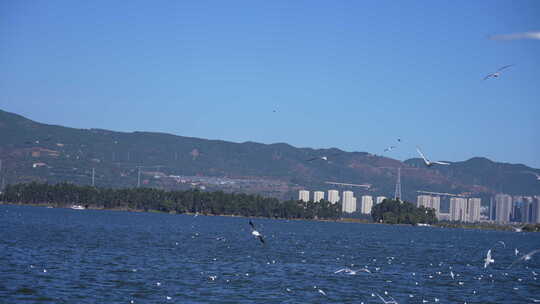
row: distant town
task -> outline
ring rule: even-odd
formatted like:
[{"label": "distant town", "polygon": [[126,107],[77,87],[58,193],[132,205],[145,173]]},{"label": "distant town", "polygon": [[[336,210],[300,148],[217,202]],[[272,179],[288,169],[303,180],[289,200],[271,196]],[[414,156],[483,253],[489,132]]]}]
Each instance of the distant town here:
[{"label": "distant town", "polygon": [[[416,207],[422,206],[434,209],[438,220],[445,221],[453,221],[469,223],[487,222],[501,224],[524,223],[522,224],[535,223],[540,223],[540,195],[530,196],[499,194],[493,196],[490,200],[489,206],[481,206],[482,200],[477,197],[467,197],[463,195],[445,193],[422,194],[417,196]],[[354,196],[354,192],[349,190],[343,191],[341,196],[338,190],[332,189],[327,191],[326,198],[324,191],[316,191],[300,190],[298,193],[298,199],[305,202],[311,201],[318,202],[325,199],[333,204],[341,203],[343,215],[358,213],[366,215],[370,215],[374,204],[378,204],[384,201],[388,197],[380,196],[362,195],[359,200]],[[448,209],[443,211],[441,202],[447,200]],[[399,197],[393,197],[393,199],[399,199]]]}]

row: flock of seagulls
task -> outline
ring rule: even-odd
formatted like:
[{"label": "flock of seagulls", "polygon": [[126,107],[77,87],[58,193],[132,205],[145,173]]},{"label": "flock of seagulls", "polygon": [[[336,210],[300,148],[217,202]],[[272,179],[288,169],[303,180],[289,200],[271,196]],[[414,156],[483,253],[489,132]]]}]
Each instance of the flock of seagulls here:
[{"label": "flock of seagulls", "polygon": [[[373,272],[366,267],[358,269],[352,269],[347,267],[336,270],[333,274],[339,274],[341,273],[349,275],[356,275],[362,272],[369,274]],[[523,255],[514,261],[508,268],[512,267],[517,263],[529,260],[536,254],[540,252],[540,248]],[[377,293],[372,293],[372,297],[377,297],[385,304],[398,304],[398,302],[385,291],[386,298]],[[265,243],[263,236],[256,228],[254,223],[249,219],[249,224],[251,228],[251,234],[258,239],[263,245]],[[489,249],[483,261],[485,270],[490,264],[494,264],[495,260],[492,255],[492,249]],[[461,275],[457,274],[457,275],[450,269],[449,275],[453,281],[454,280]],[[328,296],[326,292],[316,286],[312,287],[317,290],[318,293],[324,296]],[[394,257],[388,257],[388,263],[390,264],[394,261]],[[514,253],[515,257],[519,255],[519,250],[515,248]],[[497,244],[501,244],[506,249],[506,244],[502,241],[498,241]],[[482,275],[475,279],[481,280],[484,276]],[[464,283],[459,280],[458,285],[462,286]],[[429,278],[433,278],[435,276],[430,274]],[[374,270],[380,271],[379,266]],[[291,292],[291,289],[287,288],[287,292]],[[408,297],[415,297],[411,293]],[[439,302],[439,299],[435,298],[435,302]],[[443,275],[440,271],[436,274]],[[423,300],[423,304],[429,301]],[[533,271],[535,278],[537,274]],[[491,274],[489,278],[493,278]],[[418,281],[414,284],[418,285]],[[473,294],[477,294],[475,290]],[[351,267],[355,265],[351,265]]]},{"label": "flock of seagulls", "polygon": [[[513,266],[517,263],[530,260],[534,255],[540,252],[540,249],[537,249],[521,256],[508,266],[508,268],[514,267]],[[489,265],[494,263],[495,261],[492,257],[492,249],[489,249],[484,260],[484,268],[487,268]],[[519,252],[520,251],[516,248],[515,247],[514,254],[516,256],[518,256]],[[452,277],[453,279],[453,275],[452,273]]]},{"label": "flock of seagulls", "polygon": [[[362,272],[369,274],[373,272],[366,267],[358,269],[352,269],[347,267],[336,270],[333,274],[339,274],[341,273],[349,275],[356,275]],[[540,252],[540,248],[523,255],[514,261],[508,268],[512,267],[517,263],[529,260],[536,254]],[[251,234],[259,240],[264,246],[265,241],[261,233],[256,228],[254,223],[249,219],[249,224],[251,228]],[[376,296],[385,304],[398,304],[398,302],[385,291],[386,299],[377,293],[372,293],[372,297]],[[494,264],[495,260],[492,255],[492,249],[489,249],[483,261],[485,270],[490,264]],[[317,290],[318,293],[324,296],[328,296],[326,292],[316,286],[312,287]],[[449,275],[453,281],[455,278],[461,276],[458,274],[456,275],[451,269]],[[516,247],[513,254],[518,257],[519,251]],[[501,244],[506,249],[506,244],[502,241],[498,241],[497,244]],[[394,258],[394,257],[388,257],[388,262],[390,265]],[[461,286],[464,284],[461,280],[457,283]],[[380,271],[379,266],[374,270]],[[439,302],[439,299],[435,298],[435,302]],[[482,274],[477,279],[482,279]],[[286,288],[288,292],[292,291],[288,288]],[[414,297],[411,293],[408,297]],[[422,303],[428,303],[424,299]],[[441,271],[436,274],[442,275]],[[535,278],[537,274],[533,271]],[[433,278],[433,274],[428,277]],[[418,281],[414,284],[418,285]]]}]

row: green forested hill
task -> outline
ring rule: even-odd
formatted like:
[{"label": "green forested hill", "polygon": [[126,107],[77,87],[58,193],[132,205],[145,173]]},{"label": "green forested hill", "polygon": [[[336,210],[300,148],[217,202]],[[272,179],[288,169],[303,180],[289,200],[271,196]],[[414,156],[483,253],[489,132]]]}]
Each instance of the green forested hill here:
[{"label": "green forested hill", "polygon": [[[137,185],[139,178],[139,166],[143,166],[140,181],[147,186],[168,189],[198,187],[204,184],[207,189],[256,193],[284,198],[296,198],[298,189],[325,190],[336,187],[323,183],[327,181],[360,184],[372,184],[371,188],[365,191],[355,188],[358,192],[374,195],[392,196],[396,177],[396,166],[403,166],[415,170],[402,170],[403,197],[415,201],[416,190],[440,191],[453,193],[470,192],[494,193],[503,191],[513,194],[540,194],[540,184],[532,172],[540,174],[539,170],[520,165],[501,164],[480,158],[454,163],[448,167],[425,168],[415,159],[404,162],[363,152],[345,152],[338,149],[322,149],[298,148],[284,143],[264,144],[251,142],[239,143],[146,132],[117,132],[99,129],[78,129],[38,123],[18,115],[0,110],[0,156],[2,167],[0,174],[6,183],[15,183],[29,181],[46,181],[52,183],[66,181],[86,185],[91,184],[91,171],[95,170],[95,184],[100,186],[121,187]],[[179,176],[215,177],[241,180],[233,183],[222,181],[207,183],[198,181],[193,183],[170,179],[170,175]],[[307,159],[329,155],[329,161],[317,160],[308,163]]]}]

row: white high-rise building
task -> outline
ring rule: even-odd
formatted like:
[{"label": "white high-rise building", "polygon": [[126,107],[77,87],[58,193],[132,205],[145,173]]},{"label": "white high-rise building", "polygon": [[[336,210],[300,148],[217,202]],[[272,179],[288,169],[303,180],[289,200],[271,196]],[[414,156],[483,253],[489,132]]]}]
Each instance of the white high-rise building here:
[{"label": "white high-rise building", "polygon": [[507,223],[510,221],[510,217],[512,206],[512,198],[510,195],[502,194],[498,194],[496,195],[495,196],[495,221],[498,223]]},{"label": "white high-rise building", "polygon": [[340,199],[339,192],[336,190],[328,190],[328,201],[333,204],[336,204]]},{"label": "white high-rise building", "polygon": [[517,219],[521,217],[520,211],[523,204],[524,199],[523,196],[517,195],[512,197],[512,205],[511,210],[510,221],[514,222]]},{"label": "white high-rise building", "polygon": [[322,191],[316,191],[314,192],[313,201],[316,202],[321,202],[319,201],[324,200],[324,192]]},{"label": "white high-rise building", "polygon": [[344,212],[348,213],[352,213],[356,211],[356,201],[354,197],[354,193],[351,191],[343,191],[342,210]]},{"label": "white high-rise building", "polygon": [[361,213],[364,214],[370,214],[373,206],[373,200],[372,196],[368,195],[365,195],[360,198],[362,198],[361,207]]},{"label": "white high-rise building", "polygon": [[464,222],[466,221],[467,209],[467,199],[465,198],[457,197],[453,197],[451,198],[450,199],[450,220],[455,221],[459,221]]},{"label": "white high-rise building", "polygon": [[527,197],[523,197],[523,200],[521,208],[521,212],[520,219],[521,217],[521,222],[526,223],[531,223],[532,221],[531,217],[532,213],[531,210],[533,205],[534,199],[534,198],[530,196],[525,196]]},{"label": "white high-rise building", "polygon": [[467,215],[466,217],[468,222],[479,222],[480,220],[480,215],[481,199],[479,198],[469,198],[467,204]]},{"label": "white high-rise building", "polygon": [[376,204],[379,204],[383,202],[386,198],[385,196],[377,196],[376,199]]},{"label": "white high-rise building", "polygon": [[310,201],[309,200],[309,191],[305,190],[300,190],[299,193],[299,200],[306,202]]},{"label": "white high-rise building", "polygon": [[532,203],[532,207],[531,222],[534,223],[540,223],[540,196],[535,196],[533,201]]},{"label": "white high-rise building", "polygon": [[427,208],[430,208],[435,209],[435,213],[438,218],[440,211],[440,197],[438,196],[424,195],[419,195],[417,198],[417,207],[423,206]]}]

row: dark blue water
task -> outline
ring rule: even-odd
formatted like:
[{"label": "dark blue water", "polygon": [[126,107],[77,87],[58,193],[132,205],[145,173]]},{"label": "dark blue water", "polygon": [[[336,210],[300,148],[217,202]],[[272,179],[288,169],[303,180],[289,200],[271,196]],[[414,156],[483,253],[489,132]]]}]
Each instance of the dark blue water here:
[{"label": "dark blue water", "polygon": [[[0,303],[383,303],[378,294],[387,301],[391,297],[399,303],[530,303],[540,298],[540,274],[540,254],[508,268],[511,263],[524,253],[540,248],[540,234],[419,227],[259,219],[252,219],[266,238],[265,246],[252,236],[247,218],[216,217],[63,209],[0,205]],[[372,273],[360,272],[355,275],[333,272],[344,267],[355,269],[367,267]],[[483,260],[489,247],[496,262],[485,269]],[[516,258],[515,247],[520,252]]]}]

